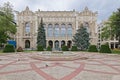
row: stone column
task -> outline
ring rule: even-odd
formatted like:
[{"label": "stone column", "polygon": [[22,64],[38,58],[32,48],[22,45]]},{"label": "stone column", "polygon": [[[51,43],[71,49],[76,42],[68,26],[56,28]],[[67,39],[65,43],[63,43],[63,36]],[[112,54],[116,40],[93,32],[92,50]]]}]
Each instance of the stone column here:
[{"label": "stone column", "polygon": [[67,41],[66,39],[65,44],[67,47]]},{"label": "stone column", "polygon": [[49,46],[48,41],[47,39],[46,42],[46,48]]},{"label": "stone column", "polygon": [[114,43],[114,49],[115,47],[115,41]]},{"label": "stone column", "polygon": [[53,39],[53,50],[55,47],[55,41]]},{"label": "stone column", "polygon": [[61,48],[61,41],[59,41],[59,48]]}]

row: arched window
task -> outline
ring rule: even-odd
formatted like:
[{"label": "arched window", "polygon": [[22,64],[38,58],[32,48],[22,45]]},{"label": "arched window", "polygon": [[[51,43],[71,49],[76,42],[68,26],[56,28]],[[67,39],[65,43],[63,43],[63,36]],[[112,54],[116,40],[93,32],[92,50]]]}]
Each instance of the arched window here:
[{"label": "arched window", "polygon": [[25,25],[25,31],[26,33],[30,33],[30,23],[27,22]]},{"label": "arched window", "polygon": [[61,37],[64,37],[66,34],[66,29],[65,24],[62,24],[61,27]]},{"label": "arched window", "polygon": [[72,37],[72,24],[68,24],[67,32],[67,36],[70,37]]},{"label": "arched window", "polygon": [[48,37],[52,37],[53,35],[53,29],[52,24],[49,24],[48,27],[48,32],[47,33]]},{"label": "arched window", "polygon": [[57,37],[58,37],[60,32],[59,27],[59,25],[57,24],[55,24],[54,36]]},{"label": "arched window", "polygon": [[84,22],[84,26],[87,30],[88,33],[90,33],[89,27],[89,23],[88,22]]}]

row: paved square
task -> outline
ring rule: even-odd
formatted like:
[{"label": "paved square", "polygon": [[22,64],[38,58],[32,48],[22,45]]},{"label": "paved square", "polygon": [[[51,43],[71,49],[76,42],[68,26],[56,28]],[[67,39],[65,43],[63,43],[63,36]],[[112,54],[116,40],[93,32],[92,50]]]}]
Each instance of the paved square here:
[{"label": "paved square", "polygon": [[71,61],[44,61],[31,58],[31,56],[38,54],[35,52],[33,53],[22,53],[14,54],[0,55],[0,80],[120,80],[120,55],[115,55],[105,54],[81,52],[76,52],[74,53],[78,55],[81,57],[86,57],[89,59],[79,59]]}]

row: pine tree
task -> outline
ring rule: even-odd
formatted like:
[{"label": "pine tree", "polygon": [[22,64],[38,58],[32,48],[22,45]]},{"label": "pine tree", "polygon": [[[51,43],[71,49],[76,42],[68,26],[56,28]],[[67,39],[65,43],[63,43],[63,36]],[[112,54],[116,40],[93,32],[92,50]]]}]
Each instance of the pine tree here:
[{"label": "pine tree", "polygon": [[41,47],[46,48],[46,41],[45,30],[43,25],[43,21],[42,18],[38,28],[37,41],[37,46],[43,46]]},{"label": "pine tree", "polygon": [[84,50],[88,49],[89,45],[89,33],[88,33],[86,28],[85,27],[84,28],[82,24],[81,27],[81,28],[77,30],[77,32],[73,37],[73,39],[74,45],[78,47],[78,49],[83,50]]}]

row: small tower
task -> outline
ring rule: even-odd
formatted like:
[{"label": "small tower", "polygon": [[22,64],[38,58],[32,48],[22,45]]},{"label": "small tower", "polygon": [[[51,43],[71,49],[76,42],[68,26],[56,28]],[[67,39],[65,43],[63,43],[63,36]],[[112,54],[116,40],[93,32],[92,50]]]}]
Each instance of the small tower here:
[{"label": "small tower", "polygon": [[87,6],[86,6],[84,10],[87,11],[89,10]]},{"label": "small tower", "polygon": [[25,10],[28,11],[29,11],[29,7],[27,5]]}]

